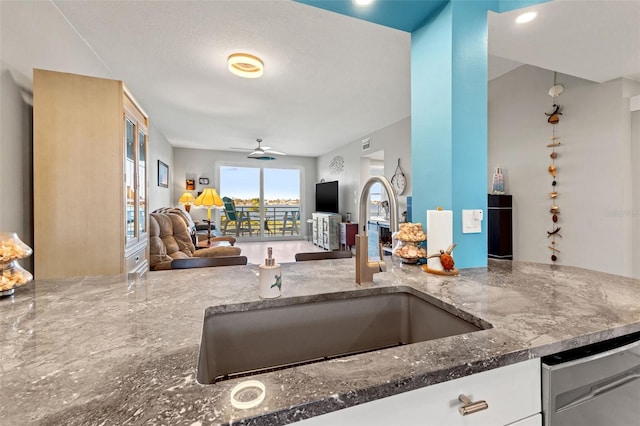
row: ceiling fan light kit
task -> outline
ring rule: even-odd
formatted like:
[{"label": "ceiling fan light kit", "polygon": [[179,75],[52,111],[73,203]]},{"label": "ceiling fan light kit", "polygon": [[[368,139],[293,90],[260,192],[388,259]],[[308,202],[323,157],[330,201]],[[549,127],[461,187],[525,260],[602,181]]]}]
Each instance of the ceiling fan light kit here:
[{"label": "ceiling fan light kit", "polygon": [[262,160],[276,160],[276,155],[284,156],[286,153],[278,151],[272,150],[271,147],[261,146],[262,141],[259,137],[256,141],[259,145],[253,150],[250,149],[231,147],[232,150],[236,150],[251,151],[247,158],[251,159]]},{"label": "ceiling fan light kit", "polygon": [[264,72],[264,63],[259,57],[245,53],[234,53],[229,56],[227,61],[228,63],[228,68],[230,72],[238,76],[246,78],[257,78],[262,76]]},{"label": "ceiling fan light kit", "polygon": [[247,156],[247,158],[266,161],[270,160],[274,160],[277,158],[265,154],[259,155],[258,155],[251,154]]}]

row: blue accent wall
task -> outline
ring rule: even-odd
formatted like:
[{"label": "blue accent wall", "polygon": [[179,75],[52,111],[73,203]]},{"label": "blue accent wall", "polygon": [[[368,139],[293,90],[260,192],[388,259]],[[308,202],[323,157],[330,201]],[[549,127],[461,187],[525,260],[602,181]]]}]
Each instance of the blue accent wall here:
[{"label": "blue accent wall", "polygon": [[412,165],[413,208],[412,215],[414,222],[426,223],[426,210],[440,206],[449,210],[452,205],[451,152],[452,132],[452,65],[451,54],[452,50],[451,25],[451,7],[448,3],[428,24],[412,33],[411,47],[412,55],[411,61]]},{"label": "blue accent wall", "polygon": [[496,6],[496,1],[466,1],[452,0],[451,4],[453,11],[453,43],[452,128],[453,136],[452,140],[453,162],[452,166],[454,226],[454,242],[459,242],[460,246],[456,250],[456,263],[461,267],[487,266],[487,219],[482,220],[482,233],[462,234],[462,209],[482,209],[487,218],[487,156],[488,136],[487,132],[488,54],[487,10]]},{"label": "blue accent wall", "polygon": [[[487,189],[487,10],[498,5],[496,1],[466,1],[452,0],[418,30],[412,32],[412,158],[413,190],[413,219],[426,225],[426,210],[439,208],[453,211],[453,241],[458,244],[455,253],[456,265],[461,268],[487,265],[487,244],[486,219],[481,234],[462,234],[461,209],[483,209],[486,217]],[[429,254],[447,247],[428,247]]]},{"label": "blue accent wall", "polygon": [[360,19],[397,29],[410,32],[420,27],[427,17],[428,17],[436,10],[440,9],[448,0],[375,0],[370,6],[359,6],[355,4],[350,0],[295,0],[298,2]]}]

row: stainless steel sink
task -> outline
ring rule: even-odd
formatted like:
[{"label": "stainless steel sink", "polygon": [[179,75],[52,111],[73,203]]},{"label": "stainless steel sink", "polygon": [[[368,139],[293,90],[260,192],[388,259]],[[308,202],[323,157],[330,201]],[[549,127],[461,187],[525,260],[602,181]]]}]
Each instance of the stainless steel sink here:
[{"label": "stainless steel sink", "polygon": [[469,315],[465,320],[428,301],[430,297],[406,286],[405,288],[376,288],[374,295],[369,291],[360,291],[325,294],[303,299],[298,303],[245,310],[246,306],[227,306],[219,313],[217,308],[206,309],[197,370],[197,382],[208,384],[221,380],[359,353],[473,332],[492,327],[490,324]]}]

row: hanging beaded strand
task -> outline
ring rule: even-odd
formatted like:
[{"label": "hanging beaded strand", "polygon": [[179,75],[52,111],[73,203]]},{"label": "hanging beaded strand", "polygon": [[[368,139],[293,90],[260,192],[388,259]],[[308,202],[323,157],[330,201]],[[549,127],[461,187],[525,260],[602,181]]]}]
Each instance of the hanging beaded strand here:
[{"label": "hanging beaded strand", "polygon": [[554,81],[553,86],[549,91],[549,95],[553,97],[553,112],[544,114],[548,117],[547,122],[552,125],[552,131],[551,142],[546,146],[552,149],[550,155],[551,161],[548,170],[552,177],[551,190],[549,194],[551,202],[550,212],[552,220],[552,230],[547,232],[547,238],[551,239],[550,244],[548,247],[551,251],[551,262],[557,262],[560,251],[557,247],[557,238],[563,238],[560,233],[559,218],[560,210],[556,202],[558,195],[558,188],[556,160],[558,156],[557,149],[561,144],[556,133],[556,126],[559,121],[561,113],[561,106],[557,104],[557,96],[562,92],[563,87],[557,84],[557,73],[554,71]]}]

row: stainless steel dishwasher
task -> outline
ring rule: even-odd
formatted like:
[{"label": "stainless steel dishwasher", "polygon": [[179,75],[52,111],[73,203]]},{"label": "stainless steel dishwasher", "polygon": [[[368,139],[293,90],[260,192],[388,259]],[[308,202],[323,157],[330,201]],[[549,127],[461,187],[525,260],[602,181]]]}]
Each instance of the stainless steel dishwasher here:
[{"label": "stainless steel dishwasher", "polygon": [[542,359],[543,420],[545,426],[629,426],[640,425],[640,332],[549,356]]}]

